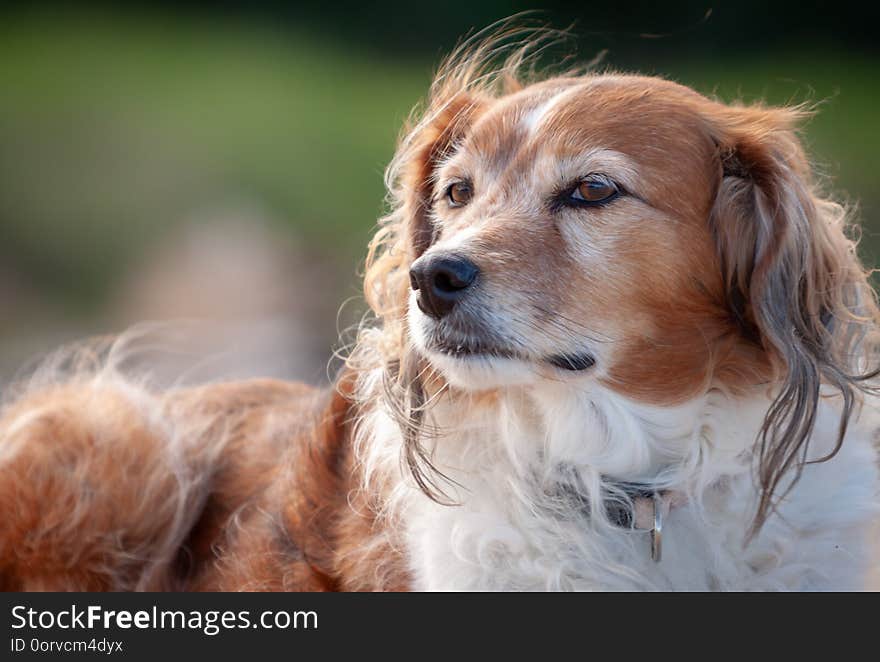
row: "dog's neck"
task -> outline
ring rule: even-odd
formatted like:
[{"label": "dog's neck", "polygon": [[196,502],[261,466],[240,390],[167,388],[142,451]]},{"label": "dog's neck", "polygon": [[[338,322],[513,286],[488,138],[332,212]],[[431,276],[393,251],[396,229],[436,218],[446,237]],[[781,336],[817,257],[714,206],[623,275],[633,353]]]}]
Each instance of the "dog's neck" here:
[{"label": "dog's neck", "polygon": [[[765,391],[735,398],[716,388],[680,406],[656,407],[634,402],[603,389],[573,388],[552,384],[533,389],[511,389],[477,396],[455,393],[435,399],[429,413],[422,441],[437,468],[452,480],[440,483],[455,506],[439,505],[422,493],[401,465],[402,435],[396,422],[379,407],[361,427],[361,467],[383,480],[388,511],[396,513],[416,588],[512,589],[597,588],[756,588],[819,585],[819,580],[793,571],[813,549],[790,545],[800,527],[820,529],[839,520],[839,502],[848,502],[859,517],[874,501],[875,468],[858,457],[871,448],[865,437],[848,445],[833,462],[807,467],[804,477],[787,498],[779,516],[766,523],[758,538],[746,544],[758,497],[752,452],[771,398]],[[674,509],[665,524],[662,563],[652,561],[648,532],[623,528],[608,515],[608,494],[627,500],[619,486],[634,483],[645,489],[685,494],[687,503]],[[810,453],[825,453],[833,442],[838,418],[832,403],[823,401]],[[778,556],[785,548],[798,559],[791,560]],[[817,543],[815,554],[824,554],[825,547]],[[860,471],[868,474],[854,481],[850,478]],[[818,565],[831,562],[823,556]]]},{"label": "dog's neck", "polygon": [[521,477],[532,476],[546,484],[565,482],[575,476],[586,485],[605,483],[634,484],[659,490],[703,487],[732,472],[742,471],[745,457],[753,446],[770,400],[759,396],[732,398],[719,389],[709,389],[704,395],[677,406],[660,407],[633,401],[602,387],[575,387],[548,382],[538,387],[508,389],[477,398],[459,393],[439,400],[430,414],[437,435],[424,440],[435,456],[438,468],[463,484],[482,471],[496,472],[501,465]]}]

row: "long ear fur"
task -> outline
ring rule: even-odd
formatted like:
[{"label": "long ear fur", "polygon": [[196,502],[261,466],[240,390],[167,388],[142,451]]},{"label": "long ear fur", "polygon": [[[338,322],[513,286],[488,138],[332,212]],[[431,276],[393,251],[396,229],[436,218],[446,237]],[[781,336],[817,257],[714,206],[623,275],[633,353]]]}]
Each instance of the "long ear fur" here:
[{"label": "long ear fur", "polygon": [[[441,474],[430,463],[430,454],[419,442],[426,432],[425,412],[430,399],[429,394],[445,387],[429,380],[430,370],[409,347],[406,330],[406,313],[409,290],[408,273],[411,263],[425,251],[435,239],[431,208],[435,174],[440,164],[452,154],[476,118],[497,99],[521,88],[523,78],[533,73],[527,67],[543,49],[566,35],[556,31],[517,26],[511,21],[487,29],[461,44],[443,63],[435,76],[424,111],[413,116],[404,128],[396,153],[385,176],[390,211],[382,220],[369,249],[364,280],[365,298],[382,325],[380,329],[363,329],[357,343],[358,350],[349,361],[364,360],[356,366],[383,368],[386,406],[396,417],[404,436],[404,463],[418,485],[433,499],[443,497],[435,478]],[[371,357],[380,357],[381,364],[377,366]]]},{"label": "long ear fur", "polygon": [[365,292],[368,303],[382,322],[380,354],[383,358],[383,383],[387,407],[400,426],[404,440],[402,462],[420,489],[434,500],[448,502],[437,480],[443,476],[432,464],[430,454],[420,442],[425,429],[424,414],[427,399],[423,382],[426,365],[408,348],[405,317],[409,290],[408,268],[435,240],[432,212],[432,195],[435,173],[440,164],[451,155],[481,107],[478,93],[471,90],[464,72],[453,71],[444,74],[442,69],[432,87],[427,110],[422,118],[405,126],[396,154],[385,175],[392,209],[380,223],[380,230],[371,242],[365,277]]},{"label": "long ear fur", "polygon": [[[714,121],[722,173],[712,219],[718,242],[730,303],[746,337],[761,343],[771,360],[774,383],[779,386],[758,438],[757,466],[762,492],[753,528],[755,534],[775,506],[799,478],[805,463],[829,460],[840,448],[859,393],[873,388],[866,383],[878,374],[875,358],[878,312],[874,294],[856,253],[856,242],[846,235],[846,209],[819,194],[795,129],[806,113],[801,109],[777,109],[734,106],[716,110]],[[812,457],[808,449],[823,384],[842,397],[842,410],[837,438],[832,451],[823,457]]]}]

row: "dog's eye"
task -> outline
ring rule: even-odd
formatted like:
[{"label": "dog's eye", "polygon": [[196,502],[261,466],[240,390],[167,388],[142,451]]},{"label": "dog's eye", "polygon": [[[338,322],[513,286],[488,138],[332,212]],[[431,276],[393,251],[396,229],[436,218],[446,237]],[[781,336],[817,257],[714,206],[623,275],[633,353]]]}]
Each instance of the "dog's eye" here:
[{"label": "dog's eye", "polygon": [[471,184],[468,182],[463,181],[461,182],[456,182],[450,185],[447,191],[447,196],[451,206],[458,207],[466,205],[471,199],[473,195],[473,190]]},{"label": "dog's eye", "polygon": [[609,202],[619,194],[619,188],[610,180],[602,176],[591,176],[579,183],[571,192],[569,196],[569,200],[582,204],[597,204]]}]

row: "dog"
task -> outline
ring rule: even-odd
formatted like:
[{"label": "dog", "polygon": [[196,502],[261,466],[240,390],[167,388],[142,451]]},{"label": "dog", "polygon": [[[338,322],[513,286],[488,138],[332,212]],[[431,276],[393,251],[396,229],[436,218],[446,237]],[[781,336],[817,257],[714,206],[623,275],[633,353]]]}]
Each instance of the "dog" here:
[{"label": "dog", "polygon": [[874,562],[873,531],[878,516],[876,299],[850,233],[848,212],[823,193],[797,134],[808,109],[722,103],[666,79],[587,69],[540,76],[529,62],[545,38],[538,34],[498,64],[498,38],[465,42],[440,66],[423,110],[405,128],[386,178],[391,204],[369,248],[363,288],[376,322],[364,325],[332,388],[322,390],[283,381],[257,380],[158,390],[124,375],[108,360],[48,371],[7,401],[0,422],[0,585],[3,590],[812,590],[865,588]]}]

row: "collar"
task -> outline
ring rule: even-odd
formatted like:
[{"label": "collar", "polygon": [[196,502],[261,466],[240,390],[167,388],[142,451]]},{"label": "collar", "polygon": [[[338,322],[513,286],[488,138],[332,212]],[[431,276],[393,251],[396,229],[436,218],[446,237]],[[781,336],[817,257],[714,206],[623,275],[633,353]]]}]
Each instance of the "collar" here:
[{"label": "collar", "polygon": [[[653,561],[660,562],[662,555],[662,538],[663,524],[671,509],[684,505],[687,501],[686,493],[675,490],[657,490],[648,484],[620,481],[604,476],[604,483],[614,486],[613,493],[618,496],[625,495],[627,499],[605,497],[604,502],[606,514],[612,524],[624,529],[650,532],[651,548],[651,557]],[[557,485],[557,494],[564,495],[573,500],[588,514],[590,509],[582,488],[578,489],[579,480],[575,479]]]},{"label": "collar", "polygon": [[658,491],[643,485],[627,483],[618,483],[620,490],[629,497],[632,506],[612,499],[606,502],[606,512],[611,522],[622,528],[649,531],[651,535],[651,557],[653,561],[660,562],[662,555],[662,538],[663,522],[672,508],[682,505],[688,500],[683,492],[668,490]]}]

